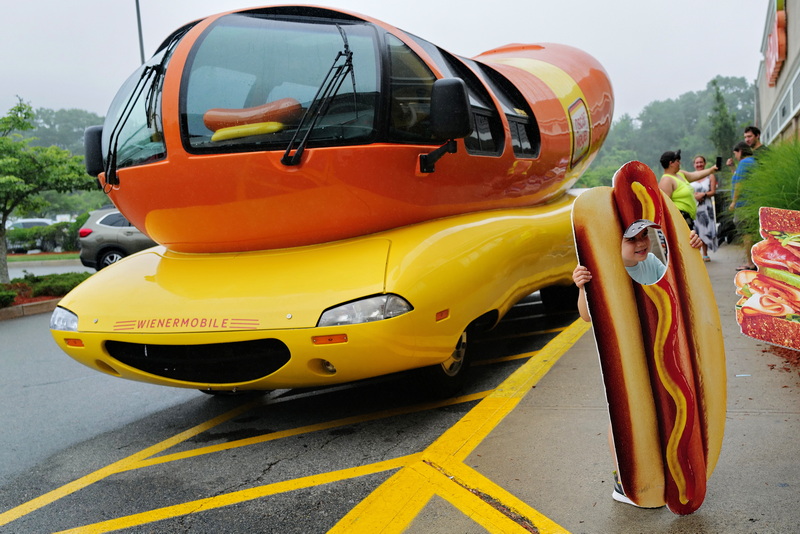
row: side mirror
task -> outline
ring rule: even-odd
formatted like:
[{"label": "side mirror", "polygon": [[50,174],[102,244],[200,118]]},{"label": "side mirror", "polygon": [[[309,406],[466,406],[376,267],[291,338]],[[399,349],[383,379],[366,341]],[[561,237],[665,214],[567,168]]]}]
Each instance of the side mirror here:
[{"label": "side mirror", "polygon": [[467,93],[466,84],[459,78],[436,79],[432,88],[430,107],[430,125],[434,137],[447,141],[444,145],[428,154],[420,155],[420,171],[426,173],[431,173],[435,171],[435,164],[445,153],[455,153],[457,149],[456,138],[462,138],[471,134],[474,128],[474,124]]},{"label": "side mirror", "polygon": [[86,170],[89,175],[94,177],[98,177],[100,173],[104,171],[105,167],[103,162],[102,143],[101,139],[102,135],[103,126],[91,126],[86,129],[84,135],[85,161]]},{"label": "side mirror", "polygon": [[465,82],[459,78],[447,78],[434,81],[432,89],[430,107],[430,117],[431,131],[437,139],[447,140],[466,137],[471,134],[474,128],[472,114],[470,110],[468,95]]}]

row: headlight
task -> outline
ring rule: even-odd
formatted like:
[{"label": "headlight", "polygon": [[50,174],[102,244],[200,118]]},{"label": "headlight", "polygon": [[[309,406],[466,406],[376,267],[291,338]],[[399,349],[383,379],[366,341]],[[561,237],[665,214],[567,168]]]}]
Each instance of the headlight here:
[{"label": "headlight", "polygon": [[77,332],[78,324],[78,316],[64,308],[56,307],[50,319],[50,330]]},{"label": "headlight", "polygon": [[410,311],[414,308],[402,297],[392,294],[386,294],[366,298],[341,305],[324,311],[317,324],[318,327],[356,324],[383,320],[401,315]]}]

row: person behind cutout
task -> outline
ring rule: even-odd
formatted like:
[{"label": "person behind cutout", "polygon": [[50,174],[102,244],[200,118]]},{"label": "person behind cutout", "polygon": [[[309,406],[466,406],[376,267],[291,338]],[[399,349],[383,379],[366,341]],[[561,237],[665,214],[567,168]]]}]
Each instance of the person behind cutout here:
[{"label": "person behind cutout", "polygon": [[[660,225],[646,219],[639,219],[630,224],[623,233],[621,243],[621,255],[625,268],[633,280],[641,284],[648,285],[656,283],[666,271],[666,267],[657,256],[651,252],[651,240],[648,232],[649,228],[660,229]],[[586,296],[585,286],[592,278],[591,272],[585,266],[577,265],[573,273],[573,281],[579,289],[578,307],[581,318],[587,322],[591,322]],[[608,442],[615,467],[613,474],[614,482],[612,498],[619,502],[639,507],[625,495],[617,477],[616,464],[616,456],[611,428],[609,424]],[[702,247],[702,241],[695,231],[690,230],[690,245],[697,250]]]},{"label": "person behind cutout", "polygon": [[[651,251],[651,240],[648,232],[649,228],[661,229],[659,225],[652,221],[645,219],[639,219],[627,227],[623,234],[621,242],[621,256],[626,270],[634,281],[644,285],[655,284],[663,275],[667,267]],[[573,280],[579,290],[578,307],[581,318],[587,322],[591,321],[588,310],[584,285],[592,279],[591,273],[585,266],[577,265],[573,273]],[[698,250],[702,245],[702,241],[693,229],[690,233],[690,245]]]}]

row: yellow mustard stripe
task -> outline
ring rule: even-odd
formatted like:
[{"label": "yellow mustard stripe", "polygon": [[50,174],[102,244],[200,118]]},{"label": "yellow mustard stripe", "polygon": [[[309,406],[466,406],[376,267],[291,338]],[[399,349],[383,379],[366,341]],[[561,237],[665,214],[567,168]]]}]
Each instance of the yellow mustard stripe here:
[{"label": "yellow mustard stripe", "polygon": [[141,513],[101,522],[63,531],[57,534],[97,534],[142,525],[156,521],[214,509],[277,494],[382,472],[399,468],[418,459],[418,453],[382,462],[310,476],[233,492]]},{"label": "yellow mustard stripe", "polygon": [[[368,534],[379,532],[402,532],[421,511],[428,499],[411,499],[409,495],[422,491],[427,495],[429,485],[439,478],[428,476],[418,476],[420,472],[429,472],[424,465],[433,464],[443,466],[455,471],[474,449],[520,401],[552,366],[590,328],[590,324],[579,319],[552,340],[532,358],[518,369],[496,389],[423,452],[420,462],[400,470],[348,513],[329,533]],[[514,498],[516,506],[530,520],[536,524],[542,534],[565,532],[562,528],[529,506]],[[498,486],[479,489],[487,494],[499,493],[510,499],[510,495],[505,492],[497,492]],[[413,490],[409,488],[409,479],[417,480],[424,487]],[[400,511],[386,503],[402,505],[406,510]],[[476,486],[486,486],[486,480],[475,481]],[[444,484],[456,484],[444,476]],[[503,532],[502,528],[488,528],[493,532]],[[436,493],[441,495],[444,491],[437,487]],[[457,506],[461,500],[449,501]],[[416,475],[407,474],[410,470],[416,471]],[[400,518],[407,518],[407,522],[403,523]],[[504,524],[506,519],[497,519]]]},{"label": "yellow mustard stripe", "polygon": [[[673,400],[676,408],[676,418],[668,440],[666,454],[668,468],[678,488],[680,501],[684,504],[688,503],[686,478],[678,458],[678,447],[681,436],[687,424],[688,410],[686,397],[672,378],[667,372],[664,365],[664,349],[668,332],[671,325],[672,307],[666,291],[656,285],[642,285],[645,292],[656,307],[658,312],[658,323],[654,345],[654,357],[658,374],[665,388]],[[655,204],[644,186],[638,182],[633,182],[631,187],[642,207],[642,218],[655,220]]]},{"label": "yellow mustard stripe", "polygon": [[659,378],[675,404],[676,414],[675,420],[669,437],[665,454],[669,470],[679,490],[681,504],[685,504],[689,501],[686,491],[687,485],[685,475],[678,459],[678,447],[680,438],[686,426],[688,410],[687,401],[679,387],[666,370],[664,358],[664,349],[668,332],[671,325],[672,307],[666,291],[656,285],[641,285],[644,291],[657,308],[658,314],[658,323],[654,343],[654,358]]},{"label": "yellow mustard stripe", "polygon": [[7,524],[24,516],[57,500],[67,496],[109,476],[128,469],[130,465],[150,457],[242,414],[262,403],[261,399],[248,403],[154,445],[78,479],[43,495],[0,514],[0,526]]},{"label": "yellow mustard stripe", "polygon": [[655,207],[649,194],[644,186],[639,182],[633,182],[631,185],[632,190],[642,206],[642,218],[654,221],[655,219]]},{"label": "yellow mustard stripe", "polygon": [[[587,103],[586,98],[580,87],[576,82],[567,72],[556,66],[547,62],[530,58],[500,58],[492,61],[518,68],[535,75],[545,82],[559,100],[566,116],[571,117],[569,108],[578,100]],[[591,111],[586,104],[586,110],[590,128],[592,124]],[[575,147],[574,133],[571,126],[569,130],[571,141],[571,145]],[[571,154],[570,161],[574,160],[575,154]],[[590,143],[594,142],[593,136],[590,136]]]},{"label": "yellow mustard stripe", "polygon": [[538,77],[547,84],[561,102],[564,107],[566,113],[569,107],[578,99],[586,100],[582,91],[573,78],[566,72],[562,69],[550,63],[543,61],[530,58],[501,58],[493,61],[499,63],[512,66],[528,72]]}]

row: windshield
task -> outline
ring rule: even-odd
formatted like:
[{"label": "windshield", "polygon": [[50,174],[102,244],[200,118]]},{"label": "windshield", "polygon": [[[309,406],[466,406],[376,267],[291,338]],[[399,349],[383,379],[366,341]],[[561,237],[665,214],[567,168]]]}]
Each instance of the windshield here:
[{"label": "windshield", "polygon": [[[285,150],[294,137],[306,138],[309,146],[335,145],[368,142],[374,137],[374,124],[378,100],[377,37],[371,24],[338,21],[302,22],[249,15],[235,14],[220,18],[197,43],[189,59],[182,83],[181,118],[188,150],[196,152],[217,152],[251,150]],[[346,48],[350,52],[351,65],[337,90],[330,92],[321,91],[337,59]],[[315,121],[300,121],[309,107],[321,105],[314,100],[319,94],[324,100],[324,113]]]},{"label": "windshield", "polygon": [[110,178],[116,168],[122,168],[166,158],[166,149],[163,141],[161,109],[161,86],[163,82],[163,71],[173,47],[168,47],[163,49],[131,75],[114,98],[108,112],[102,135],[102,145],[107,175]]}]

